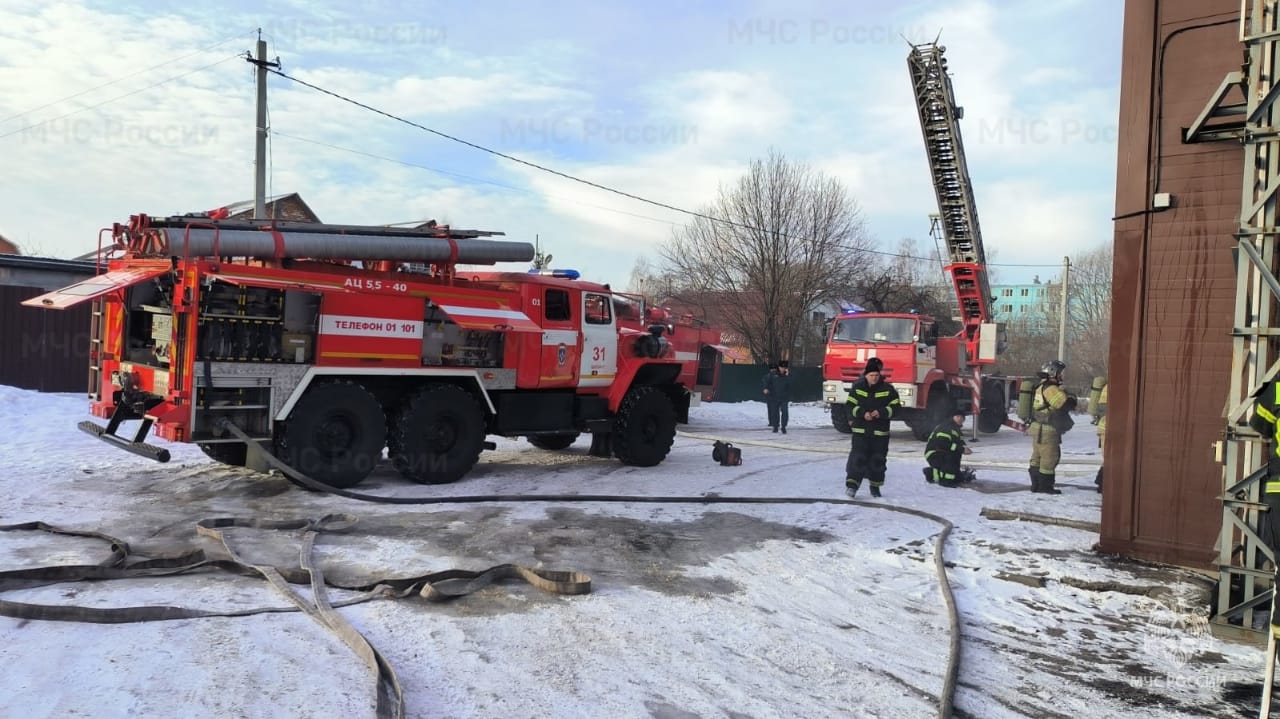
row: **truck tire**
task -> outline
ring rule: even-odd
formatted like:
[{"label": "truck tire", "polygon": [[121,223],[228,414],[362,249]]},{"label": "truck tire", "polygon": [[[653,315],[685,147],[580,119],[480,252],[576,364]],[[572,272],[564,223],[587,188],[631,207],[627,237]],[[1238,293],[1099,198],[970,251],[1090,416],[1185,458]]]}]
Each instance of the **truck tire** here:
[{"label": "truck tire", "polygon": [[566,449],[570,446],[579,438],[580,433],[572,433],[550,434],[530,436],[527,438],[530,444],[539,449],[553,451]]},{"label": "truck tire", "polygon": [[992,434],[998,432],[1007,418],[1007,414],[1003,411],[1001,407],[995,406],[982,408],[978,417],[978,428],[981,433]]},{"label": "truck tire", "polygon": [[676,412],[670,399],[660,387],[649,385],[632,388],[624,398],[619,408],[612,434],[613,453],[624,465],[645,467],[655,466],[665,459],[674,441],[676,425]]},{"label": "truck tire", "polygon": [[1009,402],[1005,395],[1005,390],[1003,385],[994,381],[988,381],[983,384],[981,396],[981,405],[977,421],[977,427],[980,432],[987,434],[992,434],[998,432],[1009,414],[1007,409]]},{"label": "truck tire", "polygon": [[380,459],[386,440],[386,422],[383,410],[376,397],[359,384],[347,381],[312,384],[295,406],[279,437],[282,459],[288,464],[310,478],[336,488],[348,488],[357,485],[370,474]]},{"label": "truck tire", "polygon": [[932,431],[933,427],[928,426],[926,421],[921,420],[916,420],[908,424],[915,439],[919,441],[927,441]]},{"label": "truck tire", "polygon": [[946,390],[935,389],[930,394],[926,410],[922,419],[912,426],[913,436],[920,441],[927,441],[933,430],[949,418],[955,410],[956,406],[955,401]]},{"label": "truck tire", "polygon": [[198,443],[199,448],[210,458],[222,464],[238,467],[244,467],[247,461],[247,446],[241,442]]},{"label": "truck tire", "polygon": [[852,429],[849,424],[851,416],[851,412],[847,403],[834,403],[830,405],[832,426],[838,431],[843,434],[852,434]]},{"label": "truck tire", "polygon": [[484,411],[474,395],[459,386],[436,382],[425,387],[410,398],[401,410],[394,424],[396,436],[391,442],[397,449],[392,462],[406,479],[423,484],[443,484],[457,481],[469,472],[478,461],[486,435]]}]

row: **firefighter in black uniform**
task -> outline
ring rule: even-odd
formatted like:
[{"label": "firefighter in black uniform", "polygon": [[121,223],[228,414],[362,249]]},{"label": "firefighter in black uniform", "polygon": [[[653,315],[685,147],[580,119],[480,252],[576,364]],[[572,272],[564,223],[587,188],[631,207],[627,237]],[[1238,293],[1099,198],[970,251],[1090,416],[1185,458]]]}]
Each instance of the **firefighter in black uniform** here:
[{"label": "firefighter in black uniform", "polygon": [[972,450],[966,446],[961,433],[965,417],[962,412],[956,411],[950,418],[936,427],[928,439],[924,453],[925,459],[929,466],[924,471],[928,483],[936,483],[944,487],[957,487],[963,480],[961,462],[964,455],[971,454]]},{"label": "firefighter in black uniform", "polygon": [[862,376],[853,386],[847,400],[850,411],[852,434],[851,450],[846,464],[846,492],[851,497],[855,496],[864,478],[870,478],[872,497],[880,497],[886,470],[890,421],[900,402],[898,393],[890,384],[882,382],[882,361],[873,356],[867,362]]},{"label": "firefighter in black uniform", "polygon": [[[1268,383],[1259,394],[1254,403],[1250,426],[1268,440],[1268,469],[1260,497],[1268,509],[1259,519],[1259,535],[1274,555],[1280,561],[1280,422],[1276,422],[1280,414],[1280,383]],[[1277,601],[1273,598],[1272,606],[1271,633],[1280,637],[1280,612]],[[1280,563],[1276,563],[1276,586],[1280,588]]]}]

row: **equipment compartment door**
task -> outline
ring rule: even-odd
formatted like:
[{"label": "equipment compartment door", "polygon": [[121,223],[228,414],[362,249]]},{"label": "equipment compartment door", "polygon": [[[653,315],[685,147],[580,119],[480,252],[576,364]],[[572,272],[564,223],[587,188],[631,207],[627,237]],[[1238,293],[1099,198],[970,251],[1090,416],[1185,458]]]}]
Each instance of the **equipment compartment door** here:
[{"label": "equipment compartment door", "polygon": [[617,358],[618,336],[609,296],[600,293],[583,292],[583,346],[578,386],[583,387],[607,387],[612,383],[617,369]]},{"label": "equipment compartment door", "polygon": [[[421,367],[424,323],[424,302],[421,298],[360,295],[329,293],[321,299],[316,355],[318,365],[396,366]],[[370,365],[374,361],[381,365]]]},{"label": "equipment compartment door", "polygon": [[169,271],[168,263],[160,266],[153,265],[132,267],[114,270],[54,291],[23,301],[21,305],[45,309],[65,309],[72,306],[159,276]]}]

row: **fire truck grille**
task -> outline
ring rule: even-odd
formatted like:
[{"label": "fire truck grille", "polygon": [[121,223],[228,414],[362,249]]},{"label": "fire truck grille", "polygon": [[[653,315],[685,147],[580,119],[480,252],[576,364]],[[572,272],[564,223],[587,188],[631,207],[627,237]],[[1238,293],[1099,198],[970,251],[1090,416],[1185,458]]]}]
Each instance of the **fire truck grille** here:
[{"label": "fire truck grille", "polygon": [[[851,368],[847,367],[841,369],[841,380],[855,381],[862,377],[864,365],[861,367]],[[882,371],[882,380],[887,382],[891,381],[893,375],[892,371],[887,369]]]}]

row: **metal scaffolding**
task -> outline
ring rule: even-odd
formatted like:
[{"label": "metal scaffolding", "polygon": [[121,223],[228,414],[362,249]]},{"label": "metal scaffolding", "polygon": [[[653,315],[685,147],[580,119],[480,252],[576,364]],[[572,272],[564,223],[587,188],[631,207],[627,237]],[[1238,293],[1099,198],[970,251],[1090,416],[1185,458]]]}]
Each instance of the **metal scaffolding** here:
[{"label": "metal scaffolding", "polygon": [[[1277,14],[1279,0],[1242,0],[1238,34],[1246,55],[1241,71],[1229,73],[1200,115],[1184,133],[1184,142],[1235,140],[1244,148],[1242,198],[1234,255],[1237,274],[1232,337],[1232,366],[1223,439],[1217,443],[1217,456],[1224,468],[1221,499],[1223,520],[1217,547],[1219,580],[1212,626],[1215,633],[1257,639],[1267,629],[1273,587],[1275,557],[1257,533],[1264,506],[1259,500],[1260,480],[1266,473],[1266,444],[1247,422],[1254,395],[1280,372],[1276,340],[1280,333],[1274,320],[1280,295],[1280,282],[1276,278],[1276,245],[1280,232],[1277,222],[1277,191],[1280,187],[1280,118],[1276,105],[1280,87],[1276,82],[1278,65],[1276,53],[1280,35]],[[1236,87],[1243,92],[1243,101],[1228,101]]]}]

